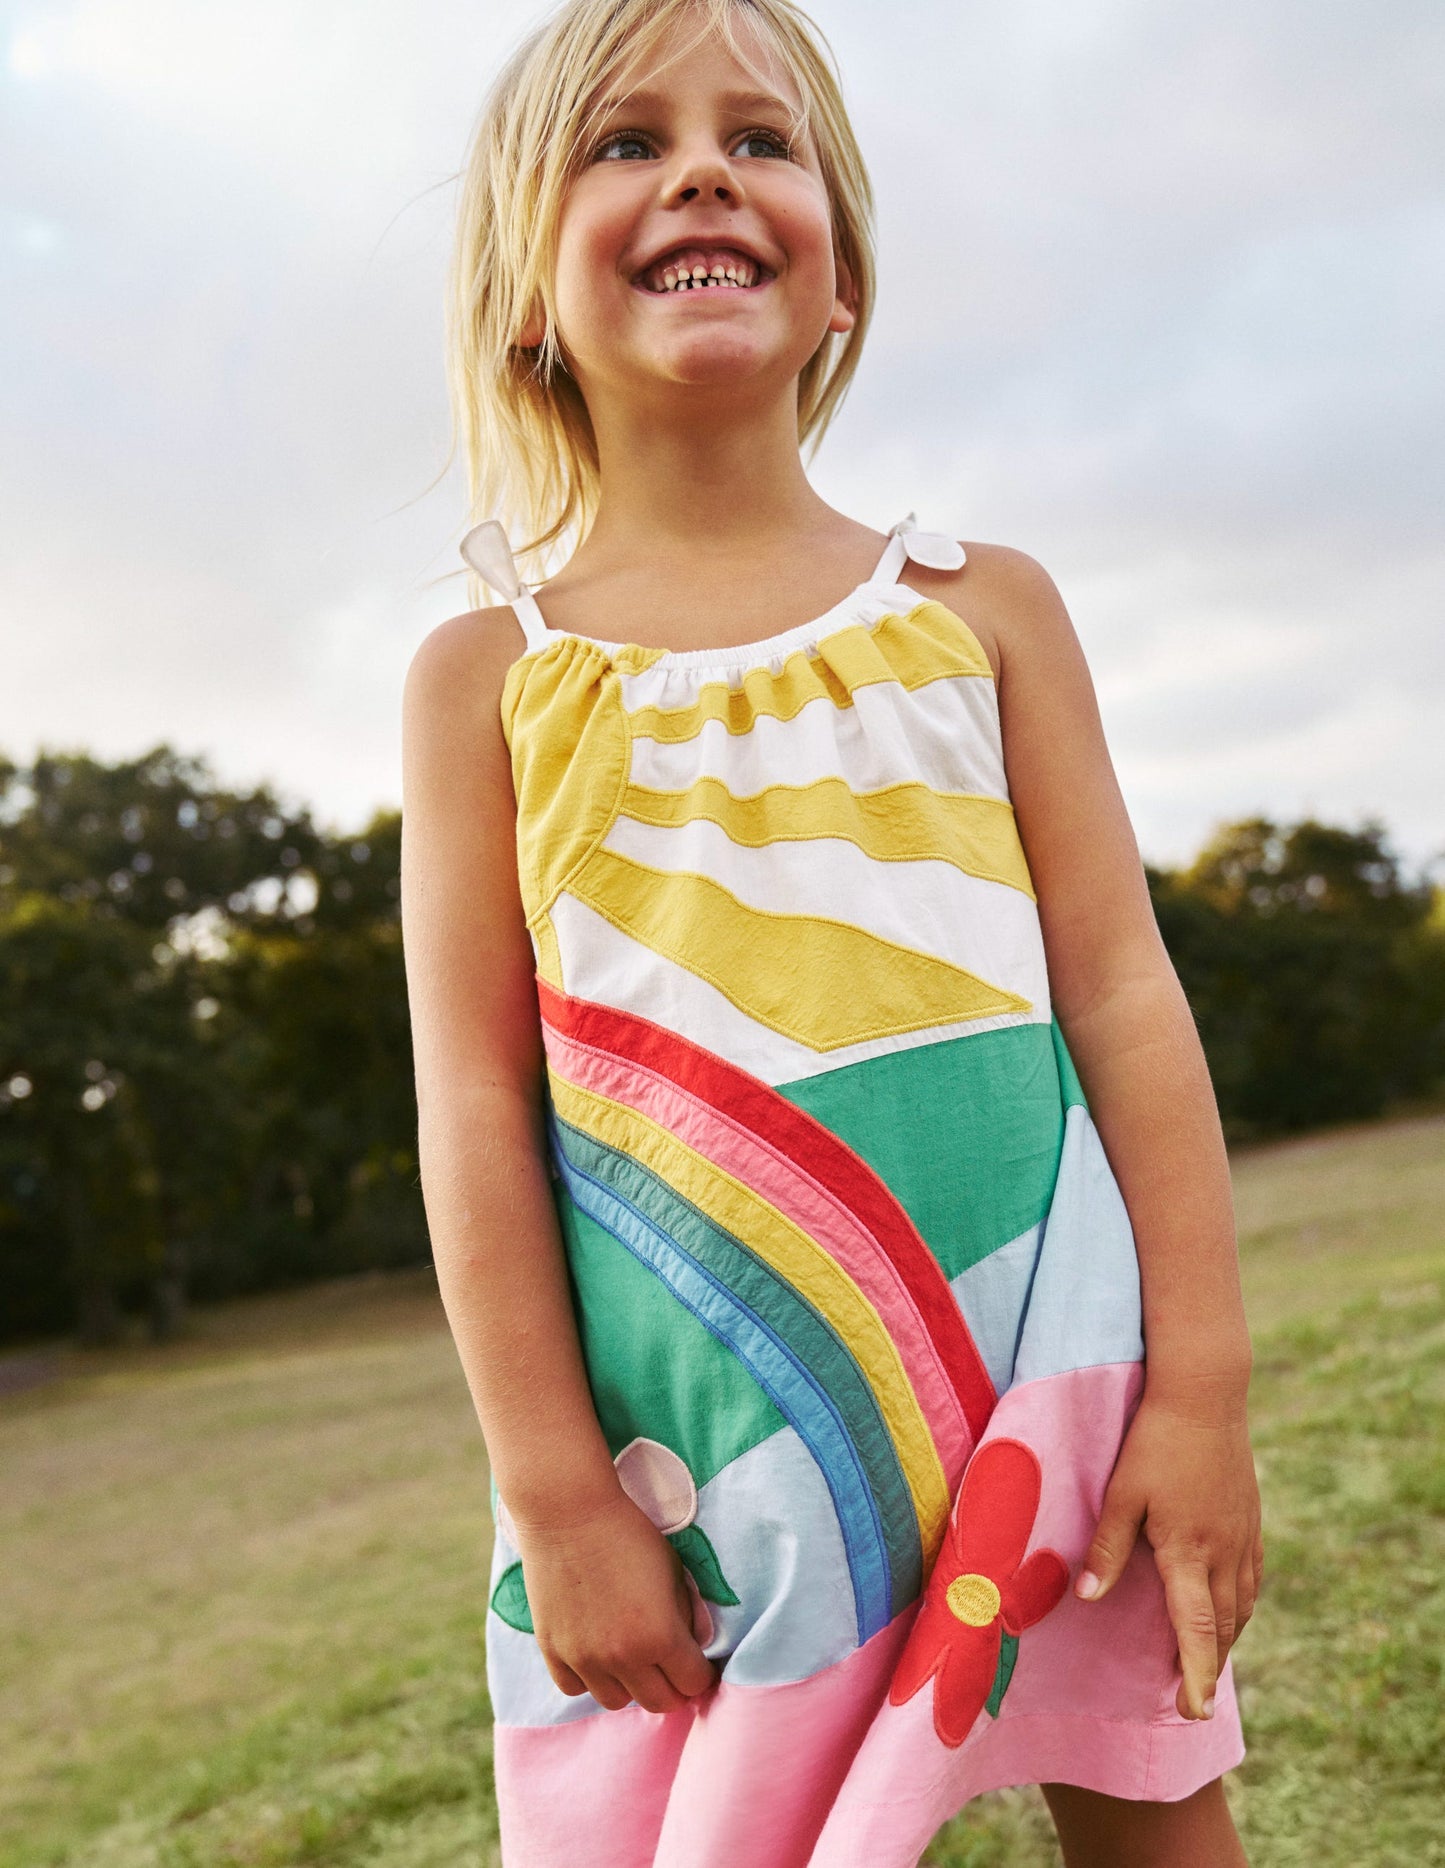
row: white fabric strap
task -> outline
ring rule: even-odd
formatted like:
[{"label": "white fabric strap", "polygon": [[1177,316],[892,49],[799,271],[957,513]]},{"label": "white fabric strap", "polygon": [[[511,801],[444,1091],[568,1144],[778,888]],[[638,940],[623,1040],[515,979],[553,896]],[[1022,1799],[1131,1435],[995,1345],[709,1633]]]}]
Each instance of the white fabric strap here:
[{"label": "white fabric strap", "polygon": [[459,549],[464,560],[488,586],[512,605],[530,649],[540,647],[551,633],[530,590],[520,579],[505,530],[497,520],[487,520],[471,528],[461,539]]},{"label": "white fabric strap", "polygon": [[889,529],[889,540],[871,580],[876,583],[891,584],[895,582],[909,560],[940,571],[961,569],[967,559],[964,549],[957,541],[943,534],[918,529],[915,513],[910,513]]},{"label": "white fabric strap", "polygon": [[[552,636],[533,595],[520,578],[505,530],[498,520],[486,520],[471,528],[462,538],[459,549],[464,562],[492,589],[513,607],[530,648],[539,648]],[[908,560],[939,570],[957,570],[965,564],[965,549],[949,536],[919,529],[915,513],[910,513],[890,528],[888,542],[870,581],[876,584],[895,584]]]}]

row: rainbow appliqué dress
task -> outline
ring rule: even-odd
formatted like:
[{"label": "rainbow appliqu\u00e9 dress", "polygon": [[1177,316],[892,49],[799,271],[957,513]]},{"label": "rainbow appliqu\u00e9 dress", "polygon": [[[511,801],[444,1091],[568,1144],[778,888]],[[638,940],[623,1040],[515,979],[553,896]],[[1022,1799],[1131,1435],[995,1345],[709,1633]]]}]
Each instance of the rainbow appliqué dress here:
[{"label": "rainbow appliqu\u00e9 dress", "polygon": [[1143,1380],[1138,1267],[1130,1222],[1052,1010],[1037,903],[1007,790],[993,670],[962,618],[897,581],[908,561],[961,566],[961,546],[899,523],[874,576],[819,619],[745,647],[672,653],[549,630],[494,521],[468,533],[463,555],[513,602],[528,644],[506,678],[501,717],[513,764],[520,884],[537,963],[553,1191],[595,1403],[625,1487],[678,1548],[717,1685],[668,1716],[561,1694],[540,1657],[505,1502],[497,1500],[486,1648],[504,1864],[527,1868],[912,1868],[939,1826],[980,1791],[1057,1780],[1132,1799],[1176,1800],[1238,1763],[1244,1748],[1228,1667],[1209,1723],[1179,1718],[1177,1652],[1152,1554],[1143,1540],[1111,1596],[1085,1605],[1070,1590]]}]

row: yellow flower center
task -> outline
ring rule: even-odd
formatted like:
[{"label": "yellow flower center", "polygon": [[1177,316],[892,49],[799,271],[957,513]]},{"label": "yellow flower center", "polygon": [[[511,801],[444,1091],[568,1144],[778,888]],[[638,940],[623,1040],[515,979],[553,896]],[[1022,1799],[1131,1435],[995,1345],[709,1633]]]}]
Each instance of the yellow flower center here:
[{"label": "yellow flower center", "polygon": [[992,1580],[980,1574],[970,1573],[958,1576],[948,1587],[946,1594],[947,1605],[957,1619],[969,1626],[987,1627],[999,1613],[1001,1602],[999,1589]]}]

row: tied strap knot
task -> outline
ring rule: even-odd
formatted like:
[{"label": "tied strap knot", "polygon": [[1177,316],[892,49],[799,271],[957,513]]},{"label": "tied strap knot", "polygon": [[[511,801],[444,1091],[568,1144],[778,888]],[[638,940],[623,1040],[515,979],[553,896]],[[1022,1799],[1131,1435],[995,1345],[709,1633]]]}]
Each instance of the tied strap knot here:
[{"label": "tied strap knot", "polygon": [[963,546],[945,534],[924,530],[918,527],[915,513],[910,513],[890,528],[890,535],[899,538],[908,558],[930,569],[955,570],[962,568],[967,558]]},{"label": "tied strap knot", "polygon": [[479,575],[487,585],[508,601],[514,601],[526,594],[526,587],[520,579],[506,533],[499,520],[489,519],[472,527],[461,539],[459,547],[460,554],[469,567]]}]

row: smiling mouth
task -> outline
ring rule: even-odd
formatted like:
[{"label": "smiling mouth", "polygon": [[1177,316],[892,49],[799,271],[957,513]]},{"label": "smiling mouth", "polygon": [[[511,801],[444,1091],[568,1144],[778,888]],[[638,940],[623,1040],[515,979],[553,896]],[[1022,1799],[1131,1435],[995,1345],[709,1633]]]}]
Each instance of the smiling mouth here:
[{"label": "smiling mouth", "polygon": [[769,281],[775,276],[754,259],[738,250],[726,247],[694,246],[679,247],[640,273],[633,282],[638,288],[654,295],[682,292],[753,290]]}]

